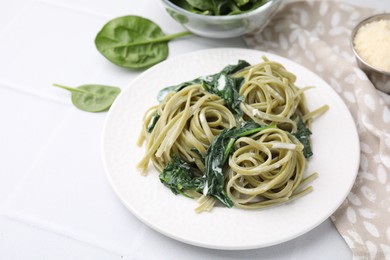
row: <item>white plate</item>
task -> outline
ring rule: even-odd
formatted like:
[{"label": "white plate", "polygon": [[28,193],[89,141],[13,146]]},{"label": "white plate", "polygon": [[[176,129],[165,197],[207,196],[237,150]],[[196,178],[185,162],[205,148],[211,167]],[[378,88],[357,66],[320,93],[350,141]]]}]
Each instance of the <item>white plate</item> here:
[{"label": "white plate", "polygon": [[[183,242],[202,247],[221,249],[247,249],[258,248],[277,244],[294,238],[314,228],[330,216],[342,203],[352,187],[358,170],[359,158],[359,140],[354,122],[345,104],[329,85],[309,70],[285,58],[255,50],[241,49],[211,49],[192,53],[165,61],[144,72],[123,91],[112,106],[108,114],[102,137],[102,154],[104,165],[109,181],[119,198],[129,210],[143,222],[159,232]],[[313,109],[327,103],[330,107],[329,111],[314,122],[312,139],[314,155],[308,164],[307,173],[317,171],[320,177],[313,182],[314,191],[303,197],[284,205],[264,210],[249,211],[235,208],[230,209],[222,207],[214,208],[211,213],[195,214],[194,209],[197,205],[196,201],[173,193],[160,183],[157,172],[150,163],[148,176],[141,176],[135,166],[144,154],[144,149],[136,146],[136,141],[141,128],[143,113],[151,106],[157,104],[156,95],[161,88],[201,76],[216,73],[226,65],[235,63],[241,58],[252,64],[261,62],[264,54],[271,60],[280,62],[289,70],[297,75],[297,85],[302,87],[307,85],[316,86],[316,88],[305,92],[309,108]]]}]

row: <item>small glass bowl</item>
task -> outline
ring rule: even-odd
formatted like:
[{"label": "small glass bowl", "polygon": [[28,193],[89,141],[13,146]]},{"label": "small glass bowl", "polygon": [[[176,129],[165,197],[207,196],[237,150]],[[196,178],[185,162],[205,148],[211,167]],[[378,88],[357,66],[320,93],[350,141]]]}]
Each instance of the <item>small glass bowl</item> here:
[{"label": "small glass bowl", "polygon": [[168,0],[161,0],[164,6],[171,17],[181,24],[184,28],[197,35],[210,38],[228,38],[237,37],[247,33],[256,31],[260,32],[268,23],[278,8],[282,0],[271,0],[253,11],[235,15],[223,16],[209,16],[190,12],[177,6]]},{"label": "small glass bowl", "polygon": [[359,23],[353,30],[351,36],[351,43],[352,49],[355,55],[358,66],[364,71],[376,88],[386,93],[390,94],[390,72],[375,67],[370,64],[362,58],[356,50],[355,47],[354,41],[356,34],[361,27],[368,23],[381,20],[390,20],[390,13],[386,13],[384,14],[378,14],[367,18]]}]

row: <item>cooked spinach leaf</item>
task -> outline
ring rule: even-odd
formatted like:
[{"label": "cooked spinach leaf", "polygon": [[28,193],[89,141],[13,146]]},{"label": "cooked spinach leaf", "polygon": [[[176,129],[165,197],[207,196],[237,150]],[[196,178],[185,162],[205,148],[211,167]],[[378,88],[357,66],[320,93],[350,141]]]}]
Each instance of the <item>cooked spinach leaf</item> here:
[{"label": "cooked spinach leaf", "polygon": [[157,113],[159,112],[155,112],[151,119],[149,124],[148,127],[148,131],[150,134],[153,130],[160,117],[161,116]]},{"label": "cooked spinach leaf", "polygon": [[175,194],[181,194],[188,197],[192,197],[186,193],[186,190],[191,190],[201,192],[204,187],[205,179],[197,168],[191,167],[188,163],[181,159],[177,156],[173,156],[172,161],[168,163],[168,164],[163,171],[159,176],[161,182],[169,188]]},{"label": "cooked spinach leaf", "polygon": [[200,84],[209,92],[215,94],[224,99],[228,108],[236,115],[241,116],[242,112],[240,108],[240,104],[242,100],[239,94],[239,90],[243,82],[243,78],[238,78],[232,77],[233,74],[251,65],[243,60],[239,60],[237,64],[229,65],[224,68],[218,73],[211,75],[207,76],[203,76],[187,82],[182,83],[178,85],[170,86],[163,89],[159,92],[157,98],[160,103],[169,92],[176,92],[190,85],[196,84]]},{"label": "cooked spinach leaf", "polygon": [[303,151],[305,158],[310,158],[313,154],[310,141],[310,136],[312,133],[305,125],[302,119],[300,117],[298,120],[297,127],[297,131],[294,135],[302,144],[304,146]]},{"label": "cooked spinach leaf", "polygon": [[[177,156],[176,155],[172,156],[172,160],[165,168],[159,177],[161,182],[170,189],[173,193],[191,197],[186,191],[193,190],[191,191],[202,192],[215,198],[227,207],[232,207],[233,203],[224,190],[225,184],[225,175],[223,171],[224,168],[229,156],[234,152],[234,143],[239,137],[251,135],[262,130],[273,126],[262,126],[253,122],[246,122],[239,128],[235,127],[221,132],[213,141],[207,151],[204,157],[205,169],[203,174],[198,168],[192,166]],[[203,156],[198,152],[202,159],[203,159]]]},{"label": "cooked spinach leaf", "polygon": [[225,100],[226,105],[232,112],[238,116],[242,116],[242,111],[240,107],[241,101],[242,103],[242,98],[239,94],[239,90],[244,80],[243,78],[234,78],[229,75],[222,72],[222,73],[216,75],[212,78],[210,82],[203,82],[204,88],[209,92],[217,95]]},{"label": "cooked spinach leaf", "polygon": [[200,78],[198,78],[191,81],[185,82],[180,84],[167,87],[164,88],[160,90],[157,96],[157,100],[158,102],[162,102],[168,93],[173,92],[177,92],[186,87],[192,85],[196,84],[200,84],[201,82]]},{"label": "cooked spinach leaf", "polygon": [[56,84],[52,85],[66,90],[71,91],[71,96],[72,102],[76,107],[82,110],[89,112],[98,112],[107,111],[110,107],[120,92],[120,88],[111,86],[92,84],[82,85],[75,88],[67,86]]},{"label": "cooked spinach leaf", "polygon": [[247,61],[243,60],[239,60],[237,64],[228,65],[222,69],[221,73],[225,73],[229,75],[233,74],[245,68],[250,66],[250,65]]},{"label": "cooked spinach leaf", "polygon": [[97,35],[95,39],[95,45],[99,52],[111,62],[119,66],[132,69],[143,69],[151,66],[166,59],[169,51],[167,42],[173,39],[191,34],[191,33],[187,31],[170,35],[165,35],[159,26],[152,21],[142,17],[129,15],[129,16],[118,17],[106,23]]},{"label": "cooked spinach leaf", "polygon": [[228,158],[234,151],[234,142],[240,137],[247,136],[273,126],[262,126],[254,122],[246,122],[239,128],[235,127],[227,130],[223,130],[212,142],[209,148],[207,149],[205,157],[205,168],[204,173],[206,180],[204,193],[205,193],[214,197],[223,204],[228,207],[232,207],[233,203],[224,190],[225,184],[225,175],[223,171]]},{"label": "cooked spinach leaf", "polygon": [[199,150],[195,148],[191,148],[190,150],[196,154],[201,162],[204,163],[205,157],[204,159],[204,155],[201,154]]},{"label": "cooked spinach leaf", "polygon": [[219,96],[224,99],[228,108],[235,114],[240,117],[242,116],[242,111],[240,107],[241,101],[242,103],[242,98],[239,94],[239,90],[244,80],[242,77],[238,78],[232,77],[233,74],[251,65],[244,60],[240,60],[237,64],[233,65],[229,65],[224,68],[221,72],[210,76],[205,79],[209,79],[204,81],[204,86],[206,90]]}]

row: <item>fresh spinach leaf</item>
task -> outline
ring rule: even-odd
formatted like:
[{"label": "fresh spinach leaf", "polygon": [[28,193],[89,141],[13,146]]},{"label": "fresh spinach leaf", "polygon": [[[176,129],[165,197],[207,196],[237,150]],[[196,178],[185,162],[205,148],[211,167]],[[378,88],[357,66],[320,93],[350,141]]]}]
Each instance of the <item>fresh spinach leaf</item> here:
[{"label": "fresh spinach leaf", "polygon": [[241,12],[241,11],[237,5],[233,0],[229,0],[229,8],[231,9],[229,13],[226,15],[231,15],[240,14]]},{"label": "fresh spinach leaf", "polygon": [[206,152],[205,159],[205,166],[204,175],[206,179],[204,192],[208,195],[210,195],[214,197],[227,207],[232,207],[233,203],[224,190],[225,184],[225,175],[223,171],[228,158],[234,151],[234,142],[240,137],[247,136],[273,126],[262,126],[254,122],[246,122],[239,128],[235,127],[227,130],[223,130],[212,142]]},{"label": "fresh spinach leaf", "polygon": [[234,1],[237,5],[238,6],[242,6],[247,4],[251,1],[249,0],[234,0]]},{"label": "fresh spinach leaf", "polygon": [[186,190],[191,190],[199,192],[203,191],[205,180],[200,171],[196,168],[192,167],[186,162],[178,157],[179,156],[173,155],[171,163],[170,161],[163,171],[159,176],[161,182],[166,186],[171,189],[174,194],[181,194],[188,197],[192,197],[186,193]]},{"label": "fresh spinach leaf", "polygon": [[170,35],[165,35],[159,26],[150,20],[139,16],[131,16],[133,15],[115,18],[104,25],[95,38],[95,45],[99,52],[111,62],[119,66],[132,69],[141,69],[149,67],[166,59],[168,55],[169,51],[167,42],[173,39],[191,34],[191,33],[187,31]]},{"label": "fresh spinach leaf", "polygon": [[166,10],[172,18],[181,24],[189,23],[188,22],[189,20],[187,16],[177,12],[172,9],[168,8],[166,8]]},{"label": "fresh spinach leaf", "polygon": [[310,158],[313,154],[311,146],[310,137],[312,133],[305,125],[302,119],[300,117],[298,120],[297,127],[297,131],[294,135],[302,144],[304,148],[303,149],[303,153],[305,158]]},{"label": "fresh spinach leaf", "polygon": [[[172,0],[171,2],[176,5],[188,11],[193,13],[205,15],[209,15],[211,14],[210,10],[205,10],[205,11],[198,9],[191,5],[185,0]],[[175,20],[178,13],[175,12],[175,15],[172,16],[172,13],[168,11]],[[181,18],[179,22],[183,21],[182,20]],[[171,9],[166,9],[169,10]]]},{"label": "fresh spinach leaf", "polygon": [[190,11],[196,13],[200,13],[208,15],[221,15],[226,13],[229,7],[229,1],[231,0],[186,0],[187,5],[179,2],[181,1],[175,1],[180,3],[180,6],[188,11]]},{"label": "fresh spinach leaf", "polygon": [[213,10],[214,8],[214,1],[212,0],[186,0],[186,2],[194,8],[196,8],[203,11],[209,10]]},{"label": "fresh spinach leaf", "polygon": [[190,12],[200,14],[217,16],[228,15],[233,15],[240,14],[246,12],[251,11],[265,4],[268,0],[171,0],[171,2],[180,7]]},{"label": "fresh spinach leaf", "polygon": [[269,0],[250,0],[247,4],[243,5],[240,7],[242,12],[247,12],[252,11],[269,2]]},{"label": "fresh spinach leaf", "polygon": [[65,86],[57,84],[52,84],[55,86],[67,90],[71,92],[72,103],[78,108],[85,111],[90,112],[98,112],[107,111],[110,107],[120,92],[120,88],[111,86],[91,84],[85,85],[80,86],[76,88]]}]

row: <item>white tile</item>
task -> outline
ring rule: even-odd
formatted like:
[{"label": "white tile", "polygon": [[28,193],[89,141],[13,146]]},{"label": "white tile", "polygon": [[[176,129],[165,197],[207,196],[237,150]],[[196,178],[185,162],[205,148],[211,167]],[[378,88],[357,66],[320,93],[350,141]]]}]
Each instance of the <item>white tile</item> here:
[{"label": "white tile", "polygon": [[[201,248],[184,244],[180,242],[164,239],[163,235],[155,234],[150,230],[146,232],[144,236],[140,238],[141,242],[136,253],[137,258],[142,259],[159,259],[155,257],[163,255],[167,259],[259,259],[312,259],[314,254],[317,258],[322,260],[329,259],[351,259],[351,253],[349,249],[335,229],[332,222],[328,219],[323,223],[313,230],[303,235],[296,239],[277,245],[259,249],[247,250],[216,250]],[[152,247],[154,251],[147,250]]]},{"label": "white tile", "polygon": [[94,44],[95,35],[104,23],[104,19],[91,15],[38,2],[34,2],[24,13],[0,39],[1,44],[0,53],[0,81],[24,90],[28,92],[41,93],[45,95],[50,95],[68,100],[68,96],[52,87],[52,83],[59,83],[71,85],[80,85],[89,82],[97,70],[96,62],[103,59],[97,51]]},{"label": "white tile", "polygon": [[0,116],[1,120],[0,135],[0,159],[0,211],[8,197],[15,188],[18,183],[26,173],[46,144],[49,138],[69,109],[67,105],[14,91],[0,84]]},{"label": "white tile", "polygon": [[34,0],[14,0],[10,1],[2,0],[4,1],[0,1],[0,35],[10,28],[11,25],[20,18],[20,16],[24,11]]},{"label": "white tile", "polygon": [[59,226],[78,237],[91,237],[95,241],[104,244],[111,248],[129,252],[133,250],[133,244],[144,227],[119,201],[110,186],[106,178],[101,161],[100,146],[101,131],[106,113],[89,113],[76,110],[61,124],[61,128],[46,149],[40,160],[36,161],[31,172],[23,181],[19,188],[19,192],[15,193],[6,208],[4,215],[16,215],[36,219],[53,226]]},{"label": "white tile", "polygon": [[143,1],[135,0],[113,0],[109,1],[103,0],[82,0],[84,1],[76,0],[39,0],[42,2],[49,3],[55,5],[62,6],[67,8],[76,9],[82,12],[94,14],[102,17],[111,18],[109,19],[119,16],[134,14],[140,14],[139,10],[146,6],[152,8],[160,2],[156,0],[141,0]]},{"label": "white tile", "polygon": [[48,260],[55,259],[59,260],[82,259],[106,260],[121,259],[130,259],[118,253],[89,244],[71,237],[49,231],[44,228],[28,223],[24,223],[11,218],[4,217],[0,219],[1,228],[0,239],[0,259],[9,259],[20,260],[25,259],[38,260]]}]

